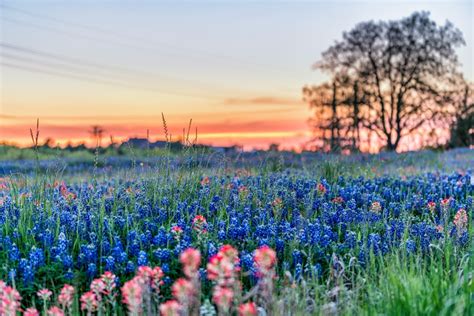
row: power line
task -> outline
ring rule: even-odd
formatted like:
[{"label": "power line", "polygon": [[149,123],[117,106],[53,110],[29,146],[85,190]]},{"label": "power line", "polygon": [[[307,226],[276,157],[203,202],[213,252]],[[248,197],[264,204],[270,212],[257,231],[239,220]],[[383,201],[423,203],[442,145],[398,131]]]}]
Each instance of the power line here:
[{"label": "power line", "polygon": [[[0,47],[5,49],[33,55],[48,59],[59,60],[62,62],[91,68],[115,75],[118,73],[120,74],[131,75],[138,78],[145,77],[152,79],[160,79],[170,81],[168,80],[179,82],[186,84],[190,84],[194,86],[199,86],[205,89],[217,89],[224,90],[228,88],[212,86],[205,83],[198,81],[185,79],[153,73],[129,68],[115,65],[107,65],[87,60],[80,58],[67,56],[26,47],[21,46],[5,42],[0,42]],[[261,93],[263,92],[251,91],[247,91],[253,93]],[[222,96],[223,98],[227,98],[229,96]],[[235,91],[231,92],[235,94]]]},{"label": "power line", "polygon": [[118,73],[125,74],[131,74],[135,76],[154,78],[159,78],[167,80],[171,80],[180,81],[184,83],[189,83],[194,85],[198,84],[204,86],[206,85],[200,82],[168,76],[160,75],[154,73],[146,72],[114,65],[107,65],[90,61],[80,58],[66,56],[35,49],[28,48],[4,42],[0,42],[0,47],[7,49],[42,57],[55,60],[59,60],[66,63],[74,64],[83,66],[89,68],[98,69],[102,71],[110,72],[114,75]]},{"label": "power line", "polygon": [[[68,20],[58,18],[14,7],[8,5],[0,4],[0,7],[23,14],[37,18],[75,27],[105,34],[108,36],[113,36],[120,39],[127,38],[131,40],[140,42],[140,44],[149,42],[152,43],[157,44],[161,47],[166,46],[168,49],[179,50],[178,54],[189,58],[189,55],[182,53],[182,51],[191,52],[189,51],[209,57],[230,60],[242,64],[246,64],[255,67],[264,67],[268,71],[287,75],[286,71],[282,71],[272,65],[266,65],[231,56],[223,55],[201,50],[197,50],[194,48],[179,47],[162,42],[158,42],[150,38],[123,33],[118,33],[112,30],[106,29],[102,27],[92,26]],[[118,45],[125,45],[129,47],[136,48],[138,47],[131,45],[122,43]],[[107,41],[110,41],[115,44],[119,43],[108,38],[107,37]],[[51,28],[49,29],[57,32],[57,29]],[[158,49],[154,45],[153,50]]]},{"label": "power line", "polygon": [[0,52],[0,55],[5,58],[9,59],[13,59],[17,61],[20,61],[28,63],[35,63],[43,65],[47,67],[60,68],[65,68],[69,70],[75,71],[79,71],[80,72],[85,70],[79,66],[64,63],[55,61],[54,62],[38,60],[33,58],[26,57],[8,53],[2,52]]},{"label": "power line", "polygon": [[[39,60],[7,53],[3,52],[1,53],[4,57],[26,62],[41,64],[42,66],[58,68],[67,68],[68,71],[72,70],[82,72],[91,70],[91,69],[105,72],[105,75],[99,73],[99,76],[106,77],[112,75],[114,80],[117,78],[116,75],[129,75],[130,73],[134,76],[138,78],[146,77],[152,79],[158,77],[157,75],[147,72],[138,71],[133,69],[113,65],[106,65],[74,57],[65,56],[30,48],[24,47],[9,43],[0,42],[0,47],[1,47],[8,51],[18,52],[22,54],[31,55],[42,58],[46,58],[47,61]],[[207,86],[204,83],[187,80],[182,80],[174,78],[170,80],[182,81],[182,82],[207,88],[215,89],[216,87]],[[227,99],[229,95],[221,95],[215,94],[212,98],[218,98]],[[50,59],[55,62],[51,64]],[[172,93],[178,95],[177,91]],[[167,80],[171,78],[163,77]],[[91,75],[95,77],[96,73]],[[200,94],[192,94],[197,96]],[[80,68],[85,67],[86,69]]]},{"label": "power line", "polygon": [[52,22],[70,25],[75,27],[114,36],[121,39],[125,37],[135,41],[139,41],[141,44],[144,41],[149,42],[151,41],[162,46],[166,46],[171,49],[175,49],[189,51],[193,51],[199,54],[206,55],[210,57],[217,58],[230,59],[242,63],[246,63],[254,66],[275,67],[272,65],[264,65],[259,63],[255,63],[248,60],[245,60],[231,56],[219,54],[203,50],[198,50],[194,48],[190,49],[189,47],[180,47],[163,42],[159,42],[151,39],[147,37],[138,36],[134,34],[133,35],[125,33],[117,33],[116,31],[97,26],[88,25],[43,14],[10,6],[11,5],[0,4],[0,6],[8,10],[19,12],[23,14],[42,19],[52,21]]},{"label": "power line", "polygon": [[39,69],[37,64],[34,67],[22,65],[14,64],[9,62],[5,62],[1,61],[0,65],[7,67],[26,71],[36,73],[44,74],[49,75],[82,81],[90,83],[96,83],[108,85],[117,86],[125,88],[141,90],[163,94],[184,97],[200,98],[217,100],[221,100],[223,98],[214,96],[193,94],[168,91],[157,89],[130,85],[125,83],[102,79],[99,79],[87,76],[79,75],[52,70],[48,69],[44,69],[44,67],[49,67],[45,64],[41,66],[41,63]]}]

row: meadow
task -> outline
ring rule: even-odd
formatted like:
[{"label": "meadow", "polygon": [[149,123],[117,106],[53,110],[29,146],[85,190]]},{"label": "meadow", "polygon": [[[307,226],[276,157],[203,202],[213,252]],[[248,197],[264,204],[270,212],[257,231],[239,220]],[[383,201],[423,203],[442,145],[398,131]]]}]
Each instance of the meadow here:
[{"label": "meadow", "polygon": [[459,149],[445,152],[391,153],[346,156],[268,152],[223,155],[190,150],[179,154],[130,153],[122,157],[92,155],[85,157],[29,157],[25,160],[0,160],[0,280],[0,315],[7,315],[229,315],[474,315],[473,215],[474,211],[474,150]]}]

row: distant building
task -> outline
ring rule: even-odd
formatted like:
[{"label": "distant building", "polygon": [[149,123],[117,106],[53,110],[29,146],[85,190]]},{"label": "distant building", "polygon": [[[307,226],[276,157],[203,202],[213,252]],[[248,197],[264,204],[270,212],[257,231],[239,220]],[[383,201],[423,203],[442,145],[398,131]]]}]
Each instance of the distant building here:
[{"label": "distant building", "polygon": [[[146,138],[131,138],[121,144],[120,147],[124,148],[128,148],[130,147],[136,149],[148,149],[164,148],[168,145],[170,149],[175,150],[179,150],[183,148],[183,145],[179,141],[175,142],[168,143],[164,141],[149,142]],[[235,153],[243,151],[243,147],[239,145],[227,146],[213,146],[198,144],[194,146],[197,148],[203,148],[222,153]]]},{"label": "distant building", "polygon": [[208,146],[212,149],[217,152],[224,153],[234,153],[241,152],[243,151],[243,147],[239,145],[235,145],[231,146]]},{"label": "distant building", "polygon": [[122,143],[121,146],[128,147],[130,147],[138,149],[146,149],[151,148],[149,149],[161,148],[165,148],[168,142],[164,141],[149,142],[148,139],[144,138],[130,138],[130,139]]}]

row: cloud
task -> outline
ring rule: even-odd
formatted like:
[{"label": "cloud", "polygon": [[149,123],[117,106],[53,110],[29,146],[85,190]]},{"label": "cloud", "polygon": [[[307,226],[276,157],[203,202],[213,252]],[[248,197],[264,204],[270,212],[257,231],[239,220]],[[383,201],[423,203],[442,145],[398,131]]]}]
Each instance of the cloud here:
[{"label": "cloud", "polygon": [[249,98],[229,98],[224,100],[224,104],[231,105],[289,105],[294,106],[301,105],[302,101],[298,99],[294,98],[272,97],[268,96],[259,96],[261,97]]}]

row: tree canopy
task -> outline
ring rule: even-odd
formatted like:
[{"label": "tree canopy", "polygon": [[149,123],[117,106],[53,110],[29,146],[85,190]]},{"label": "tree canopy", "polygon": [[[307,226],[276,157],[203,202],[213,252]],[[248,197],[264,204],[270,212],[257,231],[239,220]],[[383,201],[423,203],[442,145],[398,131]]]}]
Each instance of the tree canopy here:
[{"label": "tree canopy", "polygon": [[347,91],[339,97],[338,107],[345,107],[344,116],[340,122],[345,121],[346,125],[339,126],[352,140],[352,148],[355,144],[356,132],[360,134],[362,129],[368,134],[374,133],[385,150],[396,150],[404,137],[436,125],[439,120],[443,120],[447,114],[447,99],[446,95],[460,78],[456,48],[465,44],[461,31],[448,22],[443,25],[439,25],[431,19],[428,12],[415,12],[411,16],[393,21],[365,22],[357,24],[352,30],[343,33],[342,40],[337,41],[322,54],[322,59],[315,64],[315,68],[331,74],[333,84],[324,83],[322,85],[304,88],[304,94],[312,107],[321,109],[324,103],[317,99],[324,89],[331,91],[333,85],[339,85],[341,91]]}]

